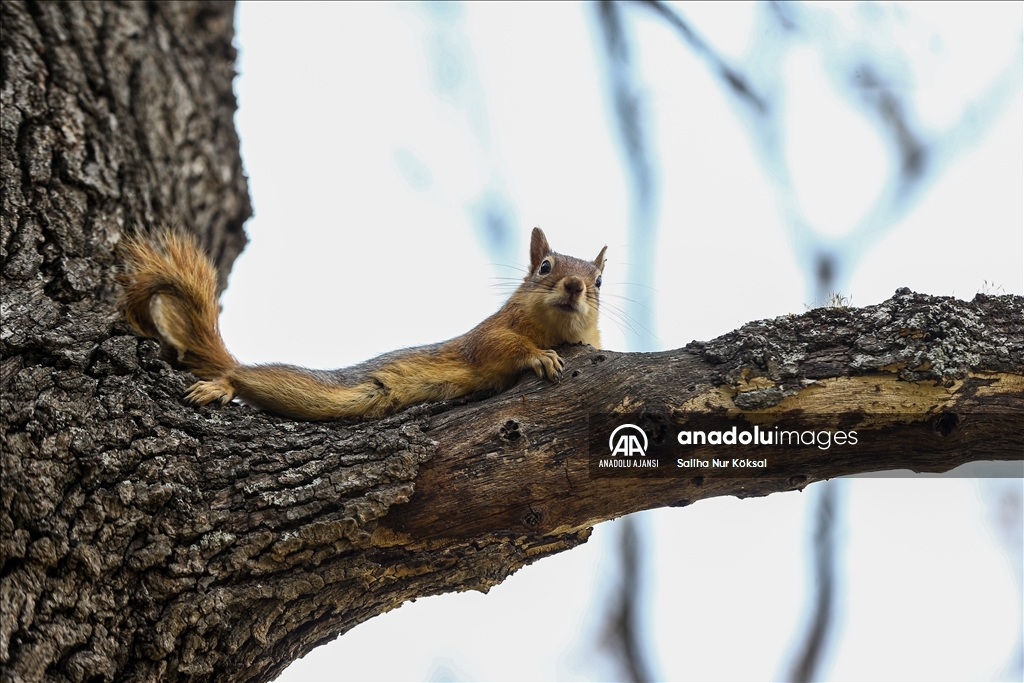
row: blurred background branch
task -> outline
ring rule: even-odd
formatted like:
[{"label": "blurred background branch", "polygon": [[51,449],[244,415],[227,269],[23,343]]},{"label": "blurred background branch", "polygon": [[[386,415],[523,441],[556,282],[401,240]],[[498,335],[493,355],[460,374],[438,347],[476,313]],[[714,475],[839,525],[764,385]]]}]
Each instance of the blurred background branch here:
[{"label": "blurred background branch", "polygon": [[837,591],[836,563],[837,559],[836,519],[840,482],[834,480],[822,483],[816,487],[817,499],[814,505],[814,531],[812,539],[813,571],[812,578],[814,591],[810,623],[794,664],[790,679],[799,683],[822,679],[821,671],[826,649],[834,629],[834,607]]},{"label": "blurred background branch", "polygon": [[[821,306],[833,291],[844,291],[863,255],[891,230],[922,195],[922,190],[950,167],[950,163],[984,137],[1020,89],[1022,70],[1021,40],[1014,55],[980,94],[963,104],[963,115],[941,130],[928,130],[918,115],[913,93],[912,60],[893,42],[880,49],[871,41],[871,33],[887,34],[897,9],[864,3],[845,8],[861,17],[853,31],[837,17],[838,8],[786,2],[763,3],[755,13],[756,24],[746,57],[734,66],[706,41],[677,8],[659,0],[637,0],[673,29],[716,76],[748,133],[755,154],[770,181],[793,248],[806,275],[808,299]],[[784,63],[793,51],[806,45],[814,51],[830,84],[850,108],[871,121],[889,150],[891,170],[872,206],[854,228],[837,235],[834,226],[816,225],[805,216],[791,173],[786,146],[786,100],[788,88]]]},{"label": "blurred background branch", "polygon": [[[805,274],[805,293],[812,305],[849,304],[848,284],[863,255],[888,233],[959,154],[964,153],[990,129],[1021,85],[1021,41],[1014,56],[982,92],[964,106],[964,114],[942,130],[928,130],[916,113],[910,60],[894,43],[877,50],[864,31],[881,31],[894,17],[882,7],[866,4],[854,10],[864,16],[853,32],[839,20],[832,8],[780,2],[763,3],[758,9],[747,55],[739,60],[728,60],[704,38],[679,7],[659,0],[638,0],[631,5],[646,9],[672,29],[703,63],[732,103],[776,196],[776,203],[794,253]],[[814,225],[806,216],[792,178],[786,143],[786,98],[788,88],[784,59],[800,46],[811,46],[833,87],[850,108],[871,122],[889,151],[890,169],[870,210],[846,232],[827,225]],[[630,5],[604,1],[596,6],[608,64],[607,81],[613,98],[620,143],[631,181],[630,265],[632,282],[643,272],[645,288],[652,284],[649,254],[657,239],[644,208],[653,206],[652,178],[641,106],[639,77],[629,64],[630,45],[622,10]],[[792,680],[809,681],[819,676],[834,617],[836,545],[834,528],[841,513],[834,484],[823,485],[818,499],[814,535],[813,617],[791,673]],[[654,307],[652,296],[626,304],[629,315],[638,316]],[[635,564],[636,541],[620,545],[623,567]],[[635,672],[632,650],[623,646],[621,650]],[[616,598],[628,603],[630,595]]]}]

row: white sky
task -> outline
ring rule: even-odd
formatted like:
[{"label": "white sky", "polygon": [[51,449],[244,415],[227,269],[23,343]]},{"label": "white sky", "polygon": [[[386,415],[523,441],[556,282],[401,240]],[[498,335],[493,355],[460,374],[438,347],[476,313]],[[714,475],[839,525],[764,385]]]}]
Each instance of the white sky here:
[{"label": "white sky", "polygon": [[[252,241],[236,264],[223,303],[222,329],[230,349],[245,362],[277,361],[338,368],[391,349],[446,339],[466,331],[497,308],[510,290],[494,277],[519,277],[505,266],[524,266],[529,228],[540,224],[556,250],[590,258],[609,245],[604,305],[614,304],[626,271],[627,188],[600,78],[591,8],[582,5],[492,3],[467,6],[464,20],[442,38],[467,57],[461,88],[442,99],[433,92],[426,51],[439,30],[422,8],[414,5],[241,2],[237,19],[241,54],[238,123],[256,216],[247,227]],[[967,480],[846,480],[840,637],[824,672],[835,680],[956,680],[1000,678],[1021,630],[1021,574],[988,525],[996,483]],[[649,19],[634,23],[661,189],[656,295],[657,346],[666,349],[725,333],[746,321],[804,311],[804,287],[778,216],[775,197],[750,148],[749,139],[714,79],[670,31]],[[652,556],[650,642],[661,678],[708,680],[765,679],[784,675],[803,618],[811,489],[752,500],[718,499],[641,516]],[[601,591],[613,575],[613,523],[599,526],[586,546],[526,568],[486,595],[471,593],[424,599],[366,623],[294,664],[281,680],[574,680],[607,677],[609,669],[593,655]],[[1024,294],[1024,112],[1019,87],[988,134],[942,175],[915,209],[866,256],[846,292],[858,307],[882,301],[900,287],[970,298],[988,282],[1008,293]],[[887,159],[875,131],[836,94],[810,48],[794,51],[785,67],[790,84],[787,155],[803,212],[825,233],[838,234],[854,225],[880,189]],[[903,16],[878,43],[905,47],[921,121],[937,129],[948,125],[1018,49],[1022,25],[1021,4],[946,4],[886,8]],[[471,208],[487,187],[499,187],[513,203],[521,242],[516,263],[493,264],[471,228]],[[725,54],[742,57],[753,19],[750,5],[680,5],[688,17]],[[623,350],[628,332],[604,317],[604,346]],[[861,20],[852,5],[839,8],[845,26]],[[401,660],[390,655],[395,639],[406,644]]]}]

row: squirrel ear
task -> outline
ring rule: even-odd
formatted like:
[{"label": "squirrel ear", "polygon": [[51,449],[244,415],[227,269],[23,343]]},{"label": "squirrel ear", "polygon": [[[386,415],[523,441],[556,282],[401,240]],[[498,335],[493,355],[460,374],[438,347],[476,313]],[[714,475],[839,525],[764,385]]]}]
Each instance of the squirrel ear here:
[{"label": "squirrel ear", "polygon": [[608,246],[604,246],[597,257],[593,262],[599,270],[603,271],[605,263],[605,254]]},{"label": "squirrel ear", "polygon": [[544,257],[551,253],[547,240],[543,232],[539,227],[535,227],[532,232],[531,236],[530,253],[530,264],[531,272],[536,271]]}]

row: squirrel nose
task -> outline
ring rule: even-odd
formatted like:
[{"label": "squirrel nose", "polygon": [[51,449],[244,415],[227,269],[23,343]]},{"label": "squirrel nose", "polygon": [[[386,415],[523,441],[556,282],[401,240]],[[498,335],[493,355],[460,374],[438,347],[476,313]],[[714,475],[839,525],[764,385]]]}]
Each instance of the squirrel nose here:
[{"label": "squirrel nose", "polygon": [[573,295],[578,295],[584,290],[584,284],[582,279],[576,276],[573,276],[566,279],[563,286],[568,294]]}]

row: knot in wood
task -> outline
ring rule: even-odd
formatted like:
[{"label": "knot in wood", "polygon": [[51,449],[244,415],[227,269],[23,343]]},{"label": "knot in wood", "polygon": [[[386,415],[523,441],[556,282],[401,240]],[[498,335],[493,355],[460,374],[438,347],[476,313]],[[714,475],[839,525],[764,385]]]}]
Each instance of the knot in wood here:
[{"label": "knot in wood", "polygon": [[523,518],[523,525],[532,530],[537,528],[540,526],[542,519],[541,513],[531,508],[526,513]]},{"label": "knot in wood", "polygon": [[519,423],[516,420],[510,419],[502,425],[499,431],[501,438],[507,441],[514,442],[519,440],[522,436]]}]

